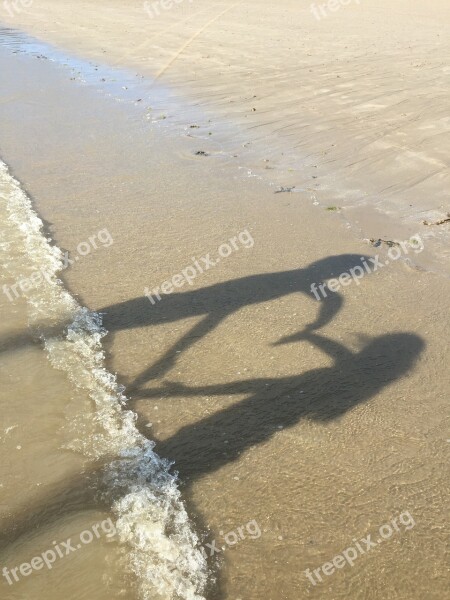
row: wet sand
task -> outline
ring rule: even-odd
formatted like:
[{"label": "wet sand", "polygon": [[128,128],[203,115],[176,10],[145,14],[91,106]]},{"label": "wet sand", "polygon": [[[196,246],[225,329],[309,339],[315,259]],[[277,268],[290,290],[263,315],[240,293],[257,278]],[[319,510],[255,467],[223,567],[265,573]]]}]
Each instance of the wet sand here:
[{"label": "wet sand", "polygon": [[[1,48],[0,59],[4,88],[0,111],[0,155],[30,195],[54,242],[74,258],[80,243],[106,228],[114,243],[101,245],[60,273],[64,283],[81,304],[104,315],[108,367],[127,388],[130,408],[137,413],[139,430],[155,442],[158,453],[174,461],[193,527],[221,549],[210,566],[213,574],[206,598],[384,598],[401,599],[444,598],[447,590],[445,552],[448,497],[448,280],[440,274],[418,269],[399,259],[317,302],[309,286],[350,270],[363,255],[389,260],[386,247],[373,248],[335,212],[313,204],[310,193],[275,193],[273,176],[249,177],[245,161],[234,164],[227,154],[196,155],[203,146],[147,119],[140,105],[106,96],[94,86],[71,81],[72,73],[50,61]],[[58,540],[68,537],[69,516],[53,503],[54,483],[44,477],[48,456],[59,457],[62,471],[51,474],[59,482],[79,471],[99,468],[95,460],[81,466],[74,454],[60,455],[52,445],[34,468],[45,483],[38,499],[23,483],[14,497],[15,471],[21,473],[33,458],[15,459],[4,480],[9,490],[4,564],[18,564],[49,543],[33,539],[34,526],[43,523]],[[50,398],[56,396],[62,411],[72,397],[83,414],[89,400],[59,372],[42,365],[43,353],[38,344],[20,344],[15,334],[27,334],[25,301],[18,299],[13,305],[2,298],[11,343],[4,339],[2,358],[10,357],[20,391],[10,381],[0,392],[9,424],[25,423],[31,408],[10,400],[19,396],[40,399],[35,377],[24,377],[24,360],[30,374],[40,372],[50,397],[41,400],[50,415],[56,410]],[[24,592],[50,600],[66,597],[139,597],[134,578],[115,568],[115,551],[102,544],[88,548],[93,563],[65,562],[61,568],[2,590],[8,600],[23,597]],[[304,571],[316,569],[371,532],[375,540],[380,527],[407,510],[415,520],[414,528],[400,531],[358,560],[313,586]],[[217,260],[219,247],[237,237],[238,249],[173,294],[163,295],[155,306],[144,295],[144,288],[154,289],[208,253]],[[80,499],[86,484],[76,479],[66,488],[67,502],[80,522],[71,531],[83,528],[97,505]],[[61,431],[63,418],[51,425],[44,416],[27,435],[30,445]],[[174,105],[179,123],[192,124],[181,106]],[[240,541],[231,547],[223,539],[241,528]],[[23,445],[24,434],[15,431],[9,444]],[[254,245],[240,243],[239,233],[249,231]],[[25,511],[27,527],[13,529]],[[260,528],[252,533],[245,526],[254,520]],[[208,110],[197,116],[208,122]],[[422,258],[411,249],[408,258]],[[97,512],[94,521],[109,513]]]},{"label": "wet sand", "polygon": [[[43,0],[10,16],[3,10],[0,18],[11,26],[19,26],[75,52],[114,65],[127,65],[148,77],[169,85],[174,91],[207,111],[201,127],[206,129],[220,116],[230,123],[238,124],[243,139],[230,139],[230,150],[255,171],[266,170],[277,185],[312,191],[322,205],[342,207],[342,216],[359,229],[362,238],[404,239],[420,230],[438,258],[426,266],[450,273],[448,246],[450,225],[426,227],[422,221],[437,222],[450,212],[447,190],[450,134],[446,103],[450,91],[446,58],[450,49],[450,9],[446,0],[434,0],[425,5],[419,0],[400,0],[393,5],[389,0],[336,3],[337,9],[315,16],[311,3],[294,0],[246,2],[197,0],[171,3],[158,9],[139,1],[102,0],[94,4],[85,0]],[[166,119],[177,121],[177,113],[166,106],[163,112]]]}]

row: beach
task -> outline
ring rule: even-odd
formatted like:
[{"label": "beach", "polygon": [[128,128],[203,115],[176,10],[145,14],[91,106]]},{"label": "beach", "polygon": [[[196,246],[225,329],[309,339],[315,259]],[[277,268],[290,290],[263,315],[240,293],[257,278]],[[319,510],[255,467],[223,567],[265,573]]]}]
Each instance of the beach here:
[{"label": "beach", "polygon": [[[335,10],[315,11],[316,3],[288,0],[275,4],[260,0],[252,3],[227,1],[217,3],[199,0],[158,4],[115,0],[99,3],[45,0],[32,8],[1,17],[11,26],[19,25],[67,48],[110,65],[129,66],[146,76],[169,85],[171,89],[209,112],[208,117],[238,124],[242,139],[229,140],[229,149],[255,170],[270,169],[271,179],[281,185],[313,191],[321,202],[345,207],[345,216],[368,238],[374,237],[381,226],[390,235],[408,237],[426,220],[435,223],[447,215],[449,209],[447,196],[449,125],[444,103],[449,93],[447,57],[449,49],[450,7],[442,0],[435,0],[425,7],[420,1],[401,0],[393,5],[389,1],[334,3]],[[434,267],[448,269],[448,234],[431,229],[423,232],[440,258]],[[178,117],[163,107],[164,116],[174,121]]]},{"label": "beach", "polygon": [[[179,599],[399,599],[445,598],[448,590],[448,372],[449,224],[444,222],[448,211],[448,56],[450,13],[444,2],[349,3],[316,17],[309,3],[207,3],[202,0],[155,4],[42,0],[9,12],[2,6],[0,128],[2,246],[1,347],[3,434],[1,567],[7,566],[10,580],[3,575],[2,598]],[[81,541],[77,551],[27,575],[11,570],[69,539]]]}]

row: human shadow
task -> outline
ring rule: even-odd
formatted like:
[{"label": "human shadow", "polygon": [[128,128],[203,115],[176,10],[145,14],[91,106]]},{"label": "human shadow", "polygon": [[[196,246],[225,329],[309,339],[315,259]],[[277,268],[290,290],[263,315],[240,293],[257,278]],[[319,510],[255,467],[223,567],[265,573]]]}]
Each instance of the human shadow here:
[{"label": "human shadow", "polygon": [[[154,298],[150,300],[144,296],[102,308],[103,322],[109,333],[125,329],[158,325],[194,317],[203,317],[190,330],[181,337],[155,362],[136,377],[129,387],[130,391],[136,389],[150,380],[164,375],[175,365],[177,358],[194,344],[213,330],[226,318],[243,307],[274,300],[290,294],[302,293],[316,301],[320,297],[314,295],[310,288],[313,283],[318,286],[333,275],[347,271],[368,257],[352,254],[344,254],[321,259],[304,268],[272,273],[264,273],[227,281],[198,289],[162,296],[159,302]],[[327,290],[320,303],[318,315],[315,321],[306,327],[306,331],[314,331],[329,323],[342,307],[343,299],[341,295]]]},{"label": "human shadow", "polygon": [[250,394],[247,398],[192,424],[183,427],[169,439],[159,442],[155,448],[160,455],[170,457],[183,478],[187,478],[190,482],[237,460],[242,453],[250,448],[267,441],[280,429],[292,427],[303,418],[325,423],[342,416],[359,404],[366,402],[384,388],[407,373],[413,366],[426,344],[419,336],[409,333],[388,334],[371,339],[360,352],[352,352],[341,344],[312,332],[305,332],[303,338],[314,344],[334,360],[332,367],[319,368],[298,375],[279,378],[262,378],[245,380],[222,384],[191,387],[172,383],[138,392],[136,398],[161,397],[162,393],[171,396],[182,396]]},{"label": "human shadow", "polygon": [[[97,311],[102,314],[104,326],[109,334],[107,343],[111,343],[114,333],[121,330],[166,324],[189,318],[201,317],[199,321],[173,345],[154,363],[146,369],[129,385],[129,389],[133,390],[150,380],[164,375],[174,366],[178,357],[214,329],[231,314],[246,306],[272,301],[290,294],[301,293],[317,302],[319,298],[318,315],[315,321],[307,326],[305,331],[313,331],[321,328],[331,321],[343,306],[343,298],[341,294],[327,290],[319,296],[313,293],[311,286],[316,283],[316,289],[332,276],[347,272],[369,257],[355,254],[344,254],[329,257],[319,260],[306,267],[273,273],[264,273],[230,280],[198,289],[175,293],[165,296],[158,302],[153,298],[153,304],[145,295],[104,307]],[[33,331],[5,333],[0,339],[0,352],[16,351],[47,337],[64,336],[70,321],[62,321],[50,326],[44,323],[36,323],[33,327]]]},{"label": "human shadow", "polygon": [[[281,428],[293,427],[303,418],[325,423],[342,416],[358,405],[371,399],[382,389],[407,373],[414,365],[425,345],[421,337],[407,332],[380,336],[368,341],[360,351],[352,352],[344,346],[317,333],[319,329],[331,321],[343,305],[343,297],[329,291],[327,296],[318,304],[318,317],[293,337],[284,338],[281,342],[306,340],[320,348],[333,359],[333,366],[281,378],[257,378],[228,383],[193,387],[170,383],[149,390],[137,389],[132,398],[159,398],[161,394],[175,396],[226,395],[233,394],[247,396],[227,408],[178,430],[171,438],[157,442],[156,449],[160,455],[173,461],[184,482],[183,493],[192,514],[197,514],[197,523],[202,521],[191,496],[192,482],[237,460],[244,451],[267,441]],[[362,260],[360,256],[348,254],[319,260],[305,268],[240,278],[200,289],[169,295],[153,306],[145,296],[103,308],[105,328],[112,332],[135,327],[151,326],[197,316],[203,318],[156,362],[135,379],[136,386],[140,386],[153,377],[166,373],[175,362],[176,356],[214,329],[228,316],[245,306],[276,299],[289,294],[300,292],[312,298],[311,283],[320,284],[331,276],[348,271]],[[97,504],[95,492],[101,485],[100,473],[94,472],[90,481],[92,492],[86,493],[86,480],[84,476],[62,483],[56,500],[53,492],[40,498],[35,507],[30,506],[27,514],[11,515],[6,524],[6,545],[24,535],[30,526],[36,525],[36,515],[40,526],[48,525],[68,512]],[[54,335],[63,334],[65,329],[58,326],[47,331]],[[19,338],[22,344],[29,344],[29,338],[25,334]],[[210,596],[221,597],[220,584]],[[5,349],[16,340],[12,337],[4,341]],[[77,499],[75,503],[66,501],[73,493]],[[148,430],[142,428],[143,435],[148,435]]]},{"label": "human shadow", "polygon": [[65,515],[85,512],[98,509],[100,507],[108,511],[111,507],[98,501],[98,491],[101,487],[102,471],[98,464],[92,467],[65,477],[46,486],[37,494],[33,494],[33,504],[29,503],[27,498],[23,499],[23,507],[13,512],[2,514],[0,520],[1,525],[0,534],[0,553],[6,549],[9,545],[22,537],[26,537],[31,531],[36,532],[42,527],[63,519]]},{"label": "human shadow", "polygon": [[[42,492],[34,496],[32,502],[24,502],[21,508],[0,516],[0,562],[9,565],[12,557],[11,551],[21,539],[28,540],[31,534],[34,538],[49,528],[55,530],[60,526],[67,526],[70,517],[79,517],[93,513],[98,521],[100,511],[107,515],[111,515],[111,506],[117,498],[115,487],[111,488],[106,482],[105,475],[108,469],[108,463],[102,464],[96,463],[80,472],[75,473],[49,485],[43,487]],[[212,534],[203,516],[197,508],[189,490],[185,489],[183,500],[201,545],[212,541]],[[211,600],[224,600],[225,596],[220,566],[216,559],[207,556],[209,578],[204,596]],[[111,541],[120,543],[118,538],[114,537]],[[157,482],[153,481],[148,483],[157,487]],[[7,584],[0,581],[0,587]]]},{"label": "human shadow", "polygon": [[[419,336],[409,333],[399,333],[380,336],[367,341],[360,351],[353,352],[337,342],[306,329],[301,334],[302,338],[315,345],[333,359],[333,365],[292,376],[277,378],[259,378],[205,386],[191,387],[168,382],[161,387],[138,391],[135,397],[159,397],[163,394],[173,396],[226,395],[248,395],[231,406],[193,424],[183,427],[170,438],[156,444],[156,449],[160,455],[174,461],[183,482],[183,497],[200,530],[205,531],[206,527],[192,497],[192,484],[197,480],[239,459],[240,455],[250,448],[269,441],[278,430],[295,426],[303,417],[325,424],[344,415],[350,410],[373,397],[386,386],[404,376],[414,365],[426,344]],[[32,528],[47,526],[56,522],[67,514],[101,506],[107,511],[111,503],[99,502],[98,491],[102,485],[102,468],[61,483],[56,494],[54,487],[48,496],[43,495],[34,506],[19,514],[11,515],[6,524],[4,543],[5,549]],[[207,595],[211,599],[222,600],[225,596],[221,575],[217,565],[210,562],[211,572],[215,574],[215,580],[211,580]]]}]

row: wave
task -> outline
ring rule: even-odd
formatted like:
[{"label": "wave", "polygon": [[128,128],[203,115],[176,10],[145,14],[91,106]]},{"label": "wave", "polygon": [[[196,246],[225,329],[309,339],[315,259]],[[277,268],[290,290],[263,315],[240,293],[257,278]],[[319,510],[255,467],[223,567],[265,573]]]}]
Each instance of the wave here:
[{"label": "wave", "polygon": [[136,577],[141,600],[202,600],[208,579],[207,564],[197,535],[192,527],[178,488],[176,475],[170,472],[171,463],[154,453],[154,442],[141,435],[136,426],[137,415],[124,407],[127,401],[123,388],[105,367],[102,339],[108,332],[102,327],[101,315],[80,306],[56,275],[63,267],[63,253],[44,232],[43,223],[34,210],[30,200],[4,163],[0,160],[0,188],[1,244],[8,272],[17,281],[39,271],[46,276],[37,278],[34,286],[20,289],[27,302],[30,326],[34,328],[42,339],[51,365],[64,372],[77,388],[87,391],[93,403],[96,430],[80,445],[86,455],[106,462],[105,483],[119,541],[126,547],[127,567]]}]

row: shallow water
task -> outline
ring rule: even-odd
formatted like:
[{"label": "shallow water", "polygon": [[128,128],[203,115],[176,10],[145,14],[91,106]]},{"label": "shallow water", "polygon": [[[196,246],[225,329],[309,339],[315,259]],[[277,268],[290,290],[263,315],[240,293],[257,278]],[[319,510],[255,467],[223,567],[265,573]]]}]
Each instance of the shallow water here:
[{"label": "shallow water", "polygon": [[[79,306],[55,277],[64,264],[62,253],[45,238],[41,221],[33,211],[29,200],[8,172],[5,164],[0,164],[0,191],[5,211],[2,215],[5,254],[9,275],[19,283],[19,288],[11,286],[13,295],[20,290],[28,305],[29,326],[41,340],[52,366],[64,372],[77,389],[88,395],[92,402],[91,410],[71,416],[72,436],[77,432],[76,438],[66,442],[66,446],[79,449],[86,458],[96,461],[97,489],[98,498],[111,507],[116,522],[100,529],[109,538],[115,536],[126,549],[128,569],[136,575],[140,597],[179,597],[193,600],[201,597],[206,580],[206,562],[197,547],[199,538],[192,531],[173,476],[168,471],[170,463],[159,458],[153,451],[154,444],[137,431],[134,413],[121,408],[127,402],[114,376],[106,371],[101,340],[105,333],[101,327],[101,316]],[[22,340],[15,340],[13,328],[8,346],[14,351]],[[76,550],[83,548],[84,539],[92,541],[91,536],[82,532]],[[9,585],[21,582],[17,571],[7,580]],[[47,567],[53,564],[53,556],[49,551]],[[83,487],[83,480],[79,477],[78,486]],[[61,559],[68,555],[61,549]],[[66,499],[62,508],[66,510]]]},{"label": "shallow water", "polygon": [[[155,126],[137,103],[115,102],[116,94],[98,94],[97,83],[79,85],[63,67],[36,56],[44,51],[33,47],[31,54],[0,49],[4,87],[0,107],[0,155],[23,186],[2,166],[2,243],[7,288],[44,267],[50,276],[15,299],[2,294],[2,371],[8,374],[2,393],[6,463],[1,499],[5,536],[2,564],[12,568],[101,522],[99,537],[48,568],[3,585],[4,598],[118,597],[189,598],[204,591],[207,598],[324,598],[445,598],[445,525],[448,485],[447,337],[441,322],[448,309],[447,282],[433,274],[417,271],[400,261],[318,305],[309,292],[310,283],[347,270],[372,249],[358,241],[344,224],[312,206],[278,194],[261,179],[244,177],[223,155],[195,156],[192,140],[174,136],[172,128]],[[164,296],[154,307],[144,295],[144,287],[154,288],[208,253],[217,258],[219,246],[248,229],[254,244],[244,244],[175,294]],[[314,570],[359,540],[407,511],[414,518],[377,548],[313,585],[304,570]],[[185,508],[166,463],[153,454],[152,439],[160,456],[176,462]],[[323,307],[324,315],[315,335],[299,335]],[[177,107],[177,117],[188,128],[192,115]],[[37,218],[22,189],[46,223],[43,237]],[[209,565],[207,585],[204,555],[199,548],[203,542]],[[101,314],[108,334],[105,338],[96,315]],[[117,372],[129,401],[111,374]],[[110,538],[109,517],[119,534]],[[66,248],[73,263],[63,268]]]},{"label": "shallow water", "polygon": [[[181,160],[198,161],[207,154],[216,169],[231,166],[243,177],[262,179],[275,190],[292,189],[295,202],[306,201],[322,210],[333,208],[356,236],[368,242],[379,238],[398,241],[419,234],[426,242],[425,251],[413,259],[418,267],[449,277],[450,267],[448,249],[449,229],[446,224],[439,226],[424,226],[424,220],[433,223],[446,216],[445,202],[438,203],[437,192],[432,202],[422,199],[417,189],[409,196],[409,182],[401,192],[402,185],[398,185],[398,197],[374,191],[381,185],[384,191],[385,170],[380,170],[381,180],[375,172],[370,175],[371,185],[365,189],[358,173],[341,176],[348,158],[346,154],[331,167],[326,159],[320,170],[320,183],[312,172],[316,174],[319,160],[316,149],[312,155],[305,139],[298,144],[297,136],[279,137],[276,129],[272,134],[265,132],[265,123],[252,126],[229,108],[223,113],[221,104],[214,111],[214,85],[210,102],[207,92],[186,86],[175,85],[171,88],[157,80],[141,65],[140,71],[109,66],[74,56],[14,29],[4,28],[0,30],[0,44],[17,53],[33,56],[39,60],[48,60],[69,77],[70,81],[87,85],[100,94],[133,108],[134,114],[140,114],[153,125],[153,129],[161,130],[180,140],[174,151]],[[396,164],[400,174],[400,163],[408,159],[404,157]],[[316,138],[324,133],[319,125]],[[331,148],[318,154],[325,156]]]}]

